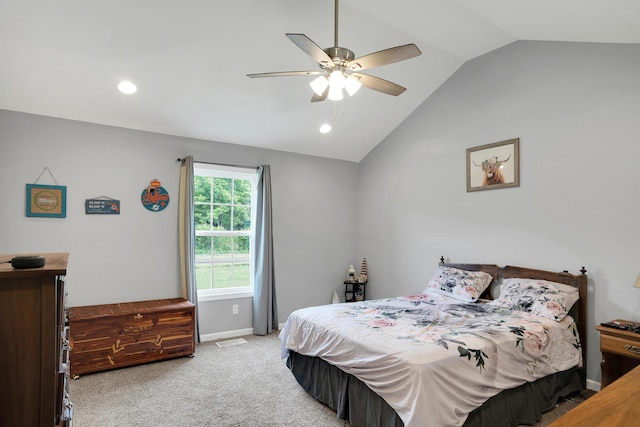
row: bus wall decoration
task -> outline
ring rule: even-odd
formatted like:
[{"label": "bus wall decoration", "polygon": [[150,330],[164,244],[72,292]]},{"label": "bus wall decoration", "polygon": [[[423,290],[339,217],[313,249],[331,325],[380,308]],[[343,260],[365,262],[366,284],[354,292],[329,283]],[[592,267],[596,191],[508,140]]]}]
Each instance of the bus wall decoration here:
[{"label": "bus wall decoration", "polygon": [[164,210],[169,205],[169,194],[161,185],[160,181],[154,179],[149,186],[144,189],[141,195],[141,201],[143,206],[150,211],[156,212]]}]

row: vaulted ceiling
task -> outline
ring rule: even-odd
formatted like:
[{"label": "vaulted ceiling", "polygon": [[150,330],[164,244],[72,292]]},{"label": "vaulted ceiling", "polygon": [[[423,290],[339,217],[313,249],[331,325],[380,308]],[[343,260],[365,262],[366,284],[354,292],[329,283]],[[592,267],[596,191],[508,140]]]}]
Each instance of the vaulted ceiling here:
[{"label": "vaulted ceiling", "polygon": [[[340,2],[339,45],[353,51],[358,56],[402,44],[415,43],[423,54],[410,60],[366,70],[369,74],[389,80],[408,88],[398,98],[363,88],[357,94],[340,102],[327,101],[311,103],[310,77],[248,78],[249,73],[317,69],[317,64],[286,37],[284,33],[303,33],[323,48],[334,46],[334,0],[277,0],[106,0],[0,0],[0,109],[4,109],[189,137],[354,161],[360,161],[466,61],[518,40],[534,40],[621,43],[640,43],[640,0],[344,0]],[[126,96],[117,91],[116,85],[126,78],[139,86],[136,94]],[[326,135],[317,131],[322,123],[330,123],[334,129]]]}]

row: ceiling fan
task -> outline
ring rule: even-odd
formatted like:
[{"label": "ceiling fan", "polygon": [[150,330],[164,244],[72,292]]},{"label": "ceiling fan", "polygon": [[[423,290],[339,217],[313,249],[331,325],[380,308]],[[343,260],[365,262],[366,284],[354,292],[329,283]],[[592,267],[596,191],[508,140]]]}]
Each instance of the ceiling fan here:
[{"label": "ceiling fan", "polygon": [[421,52],[415,44],[408,44],[394,47],[372,53],[356,58],[352,50],[338,46],[338,6],[339,0],[335,0],[334,39],[334,46],[323,49],[304,34],[289,33],[285,34],[291,41],[319,64],[320,70],[272,72],[267,73],[247,74],[249,78],[266,77],[299,76],[318,75],[310,84],[314,92],[311,102],[323,101],[327,99],[338,101],[343,99],[343,89],[352,97],[361,86],[383,93],[396,96],[401,94],[407,89],[392,82],[360,72],[364,70],[405,60],[421,55]]}]

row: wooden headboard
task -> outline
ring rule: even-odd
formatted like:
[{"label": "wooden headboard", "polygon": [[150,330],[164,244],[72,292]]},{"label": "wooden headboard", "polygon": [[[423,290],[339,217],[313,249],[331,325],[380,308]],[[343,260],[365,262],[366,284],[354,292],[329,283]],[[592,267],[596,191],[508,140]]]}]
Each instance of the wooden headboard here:
[{"label": "wooden headboard", "polygon": [[502,267],[493,264],[446,263],[443,256],[440,260],[440,265],[471,271],[484,271],[492,276],[493,280],[486,291],[482,294],[481,298],[488,299],[493,299],[493,288],[500,285],[505,278],[525,278],[551,281],[572,286],[578,288],[579,299],[571,309],[569,313],[575,320],[580,338],[583,363],[580,373],[583,383],[583,387],[586,387],[587,345],[587,279],[586,270],[584,266],[579,270],[581,274],[577,275],[570,274],[568,271],[554,272],[521,267],[509,266]]}]

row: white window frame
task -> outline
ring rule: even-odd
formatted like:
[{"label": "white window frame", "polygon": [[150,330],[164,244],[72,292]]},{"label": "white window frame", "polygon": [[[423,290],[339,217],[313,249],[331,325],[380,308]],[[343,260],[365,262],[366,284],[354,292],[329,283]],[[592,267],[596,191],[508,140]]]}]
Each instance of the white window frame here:
[{"label": "white window frame", "polygon": [[[198,290],[198,301],[206,301],[253,297],[254,291],[255,241],[256,199],[258,178],[256,169],[232,166],[210,164],[194,162],[194,176],[210,176],[216,178],[228,178],[250,180],[252,189],[251,194],[251,208],[250,251],[249,257],[250,271],[250,285],[246,287]],[[219,236],[230,236],[247,235],[246,231],[239,232],[233,231],[204,232],[199,230],[195,231],[196,236],[202,235]]]}]

